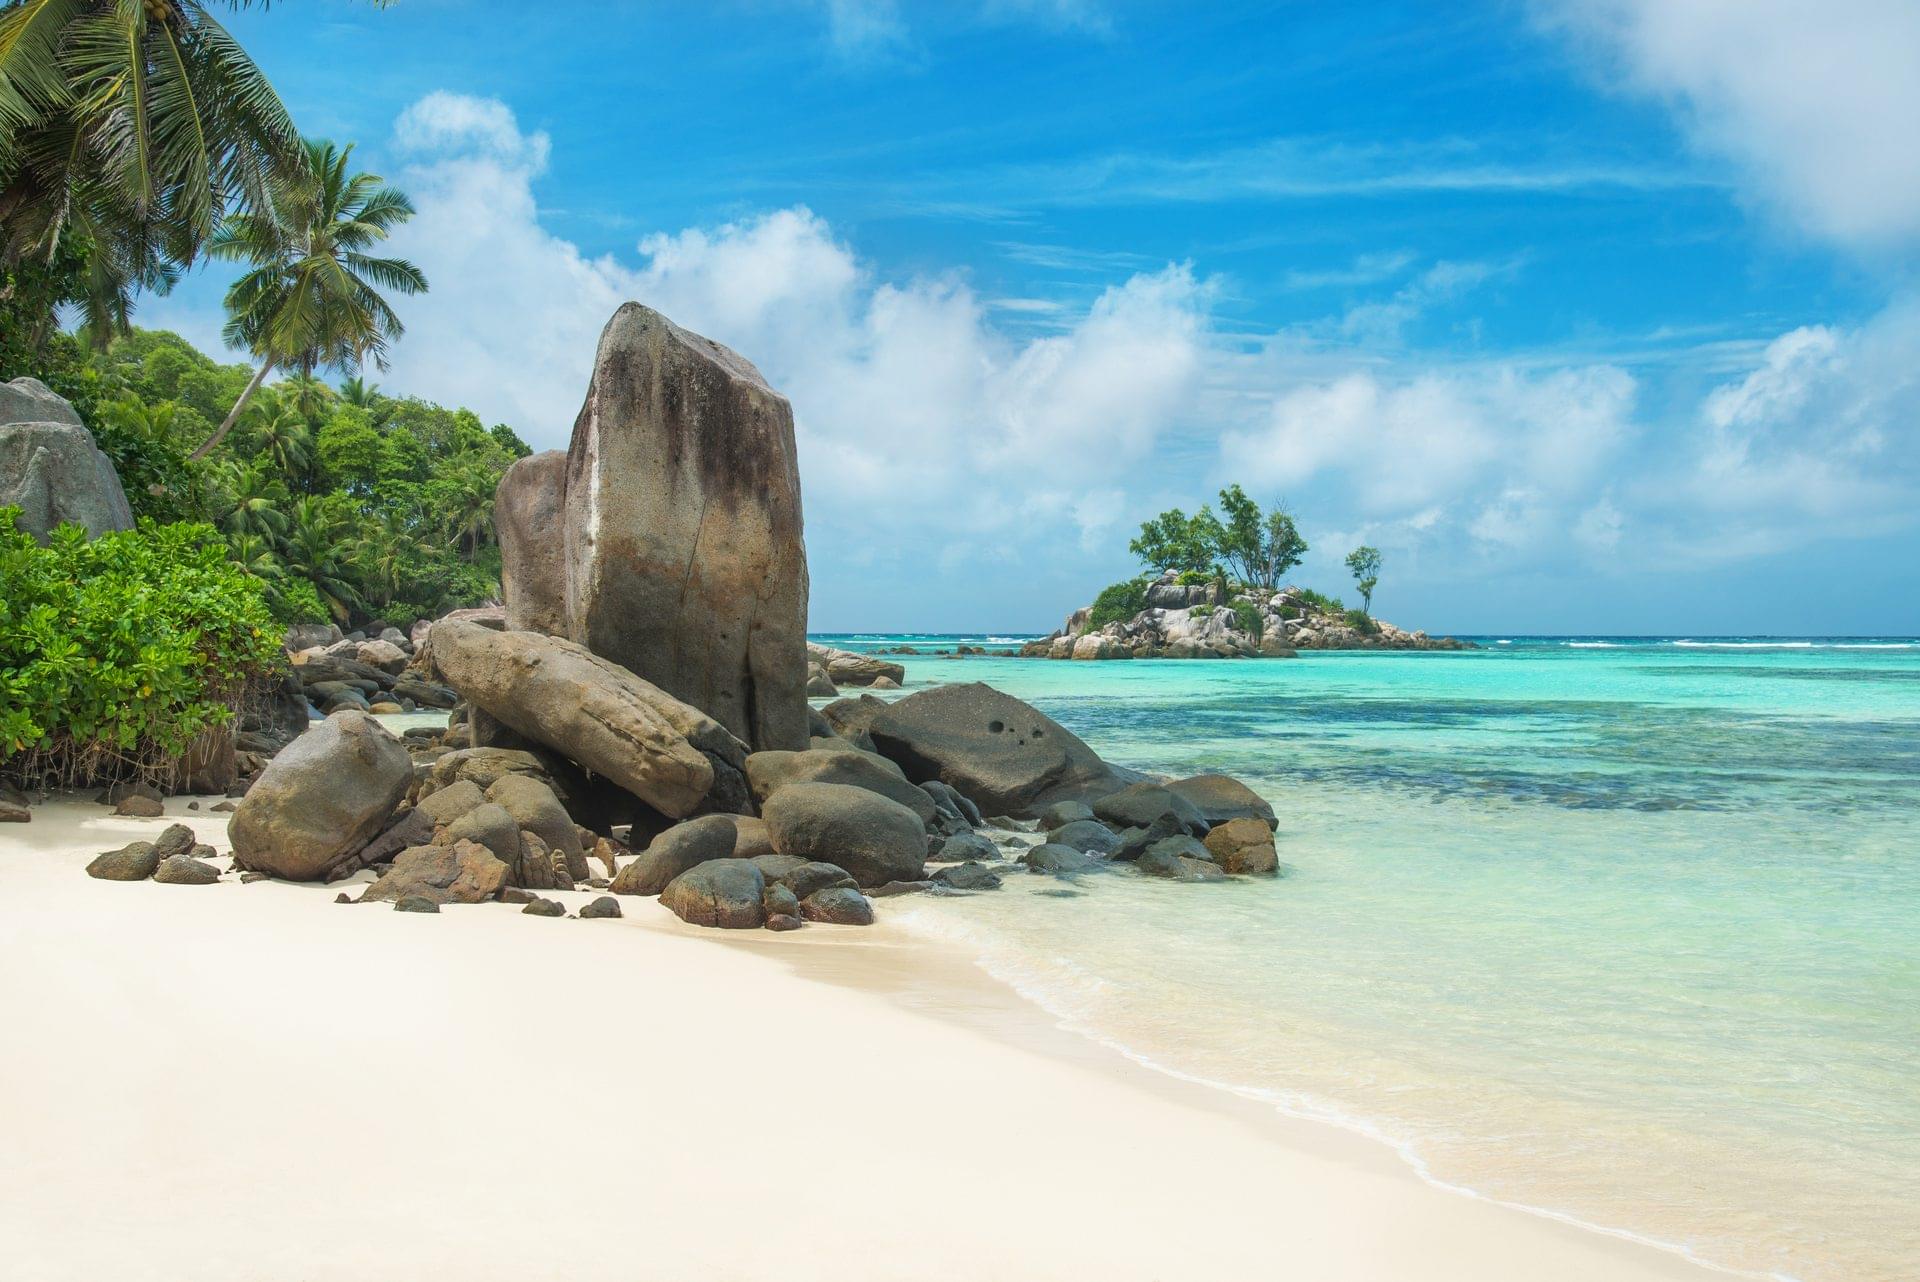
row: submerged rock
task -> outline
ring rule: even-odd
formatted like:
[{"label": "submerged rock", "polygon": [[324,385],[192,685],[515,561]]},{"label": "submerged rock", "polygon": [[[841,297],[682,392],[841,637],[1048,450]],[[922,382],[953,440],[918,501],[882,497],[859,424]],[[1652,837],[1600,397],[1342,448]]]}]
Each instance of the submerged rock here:
[{"label": "submerged rock", "polygon": [[1019,856],[1018,862],[1026,866],[1030,872],[1052,875],[1073,875],[1091,871],[1101,866],[1101,860],[1069,846],[1042,843]]},{"label": "submerged rock", "polygon": [[1230,819],[1209,831],[1202,844],[1225,872],[1239,874],[1263,875],[1277,872],[1278,860],[1272,832],[1260,818],[1248,816]]}]

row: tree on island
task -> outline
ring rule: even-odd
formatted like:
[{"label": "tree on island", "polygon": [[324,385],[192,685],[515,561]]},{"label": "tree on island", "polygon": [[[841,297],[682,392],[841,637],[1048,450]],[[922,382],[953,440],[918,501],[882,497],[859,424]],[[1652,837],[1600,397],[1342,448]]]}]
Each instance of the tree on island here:
[{"label": "tree on island", "polygon": [[1362,545],[1350,553],[1345,560],[1345,564],[1352,574],[1363,599],[1363,612],[1370,616],[1371,594],[1377,585],[1382,558],[1378,549],[1368,545]]},{"label": "tree on island", "polygon": [[222,335],[231,346],[249,348],[261,363],[220,426],[190,457],[200,459],[226,437],[272,368],[296,365],[309,383],[320,365],[355,372],[368,360],[385,370],[387,343],[400,337],[405,329],[380,290],[416,295],[428,288],[423,273],[406,259],[373,257],[368,252],[415,213],[409,198],[375,174],[348,172],[352,144],[342,149],[323,139],[305,144],[312,184],[310,190],[277,211],[241,213],[224,222],[209,248],[213,256],[254,265],[229,288],[225,301],[230,314]]},{"label": "tree on island", "polygon": [[1287,571],[1299,564],[1308,547],[1284,505],[1277,504],[1267,513],[1236,483],[1218,492],[1224,522],[1206,505],[1190,518],[1180,509],[1171,509],[1142,524],[1140,535],[1129,543],[1129,550],[1152,569],[1200,577],[1223,577],[1230,572],[1243,585],[1273,590]]}]

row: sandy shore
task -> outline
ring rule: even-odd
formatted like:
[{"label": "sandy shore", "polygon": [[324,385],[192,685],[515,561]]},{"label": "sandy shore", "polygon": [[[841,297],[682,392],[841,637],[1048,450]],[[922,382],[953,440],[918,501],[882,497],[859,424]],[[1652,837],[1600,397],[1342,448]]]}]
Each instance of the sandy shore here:
[{"label": "sandy shore", "polygon": [[224,818],[173,799],[167,820],[114,819],[102,805],[56,801],[0,835],[0,1272],[11,1282],[364,1282],[688,1279],[1236,1279],[1620,1282],[1719,1277],[1662,1252],[1426,1186],[1379,1145],[1163,1077],[1066,1033],[959,957],[881,926],[722,936],[685,927],[651,901],[625,899],[623,921],[540,920],[496,904],[421,916],[331,902],[340,888],[229,881],[207,887],[97,882],[81,872],[89,857],[182,819],[224,852]]}]

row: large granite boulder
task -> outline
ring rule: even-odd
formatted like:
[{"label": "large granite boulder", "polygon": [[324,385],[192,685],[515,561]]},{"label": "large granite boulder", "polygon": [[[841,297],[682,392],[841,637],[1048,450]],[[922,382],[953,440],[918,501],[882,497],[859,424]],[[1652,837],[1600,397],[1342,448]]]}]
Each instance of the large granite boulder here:
[{"label": "large granite boulder", "polygon": [[34,378],[22,377],[0,384],[0,507],[15,506],[22,508],[17,527],[44,543],[57,525],[71,523],[85,527],[91,536],[133,528],[133,516],[117,473],[69,403]]},{"label": "large granite boulder", "polygon": [[924,824],[912,810],[864,788],[838,783],[804,782],[790,784],[771,794],[762,809],[775,852],[838,865],[863,886],[877,886],[893,880],[916,880],[924,876],[927,841]]},{"label": "large granite boulder", "polygon": [[1117,790],[1139,776],[1107,765],[1087,744],[1031,706],[981,683],[939,686],[898,700],[873,717],[868,730],[877,751],[899,764],[908,779],[917,782],[936,780],[949,786],[987,814],[1028,818],[1060,800],[1089,800]]},{"label": "large granite boulder", "polygon": [[571,876],[574,880],[585,880],[589,875],[585,853],[576,826],[552,788],[531,776],[508,774],[497,779],[485,790],[487,800],[502,807],[519,827],[533,833],[548,850],[560,853]]},{"label": "large granite boulder", "polygon": [[570,641],[526,631],[498,632],[470,623],[442,619],[429,634],[434,663],[447,682],[469,702],[518,733],[557,752],[670,817],[683,818],[701,808],[715,790],[717,770],[740,771],[747,749],[715,720],[614,663]]},{"label": "large granite boulder", "polygon": [[564,501],[568,636],[677,698],[706,711],[756,750],[806,746],[805,633],[808,587],[800,491],[791,408],[745,358],[635,302],[616,311],[601,336],[590,384],[570,442]]},{"label": "large granite boulder", "polygon": [[763,803],[783,786],[800,782],[820,782],[852,785],[883,795],[915,812],[924,826],[937,814],[935,801],[924,789],[907,781],[898,766],[886,758],[847,745],[796,752],[773,750],[751,754],[746,761],[747,782],[756,800]]},{"label": "large granite boulder", "polygon": [[381,832],[414,779],[411,758],[399,741],[369,715],[347,710],[315,724],[272,759],[235,808],[228,827],[236,867],[291,880],[320,881]]},{"label": "large granite boulder", "polygon": [[1095,800],[1092,807],[1097,818],[1119,829],[1147,827],[1163,816],[1171,816],[1186,833],[1202,835],[1210,826],[1203,812],[1185,796],[1167,787],[1149,782],[1140,782]]},{"label": "large granite boulder", "polygon": [[1257,817],[1244,816],[1230,819],[1216,826],[1207,833],[1203,843],[1213,860],[1226,872],[1241,874],[1272,874],[1278,871],[1277,853],[1271,829]]},{"label": "large granite boulder", "polygon": [[565,484],[568,463],[566,451],[541,452],[514,462],[503,475],[495,492],[494,523],[501,554],[501,582],[508,629],[566,636]]}]

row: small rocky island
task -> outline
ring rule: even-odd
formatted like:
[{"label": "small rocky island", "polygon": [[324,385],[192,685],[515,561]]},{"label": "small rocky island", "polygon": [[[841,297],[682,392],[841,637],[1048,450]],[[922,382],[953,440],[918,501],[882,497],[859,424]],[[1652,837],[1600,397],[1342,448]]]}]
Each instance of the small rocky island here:
[{"label": "small rocky island", "polygon": [[1402,629],[1389,622],[1344,609],[1309,590],[1294,587],[1233,589],[1221,580],[1184,584],[1178,574],[1169,570],[1144,588],[1144,606],[1127,618],[1094,623],[1096,605],[1077,609],[1056,633],[1021,646],[1022,657],[1095,660],[1164,658],[1181,659],[1296,657],[1299,650],[1458,650],[1475,648],[1469,643]]},{"label": "small rocky island", "polygon": [[[653,896],[689,924],[792,931],[810,922],[869,925],[879,895],[992,891],[1010,874],[1076,878],[1113,869],[1188,884],[1279,872],[1272,807],[1228,775],[1158,780],[1107,762],[1073,733],[1026,703],[981,684],[944,685],[885,700],[907,677],[900,663],[806,643],[807,579],[791,409],[744,358],[634,303],[607,324],[569,450],[524,458],[501,479],[496,507],[505,605],[461,610],[403,633],[379,621],[346,636],[330,625],[289,631],[287,675],[239,719],[191,790],[229,792],[231,869],[182,827],[101,855],[87,869],[96,878],[198,884],[266,878],[354,884],[339,901],[437,913],[444,905],[511,902],[533,916],[567,916],[551,891],[605,890],[578,917],[620,917],[620,896]],[[158,788],[133,783],[102,794],[124,814],[160,817]],[[377,715],[441,709],[449,724],[391,734]]]}]

